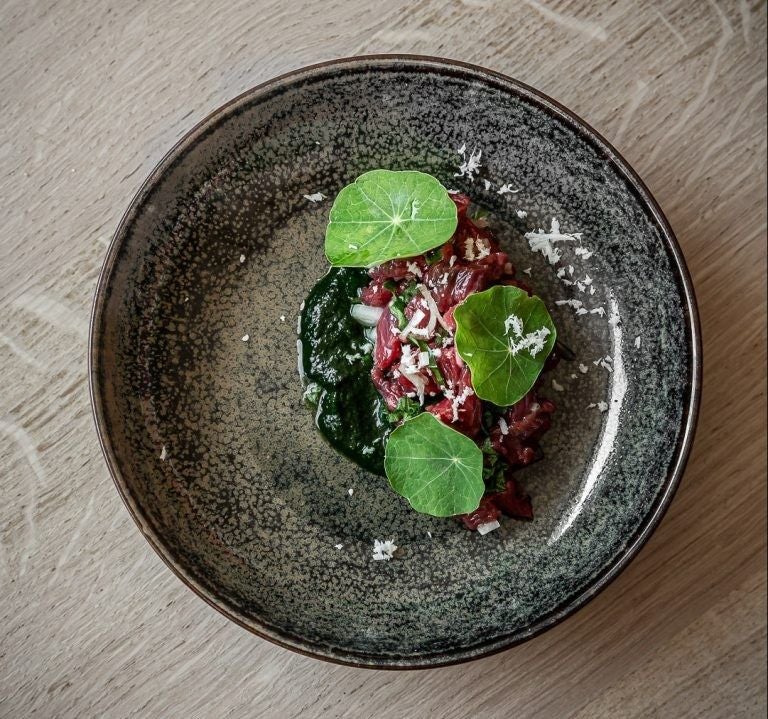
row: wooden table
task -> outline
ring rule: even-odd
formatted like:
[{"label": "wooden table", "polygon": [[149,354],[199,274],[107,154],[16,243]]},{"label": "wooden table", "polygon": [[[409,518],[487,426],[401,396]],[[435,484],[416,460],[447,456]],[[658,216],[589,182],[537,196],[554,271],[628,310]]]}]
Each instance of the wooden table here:
[{"label": "wooden table", "polygon": [[[0,9],[0,190],[3,212],[0,248],[0,582],[0,715],[4,717],[404,717],[758,717],[766,709],[766,500],[765,477],[766,4],[761,0],[577,2],[573,0],[389,0],[187,2],[6,0]],[[421,672],[376,672],[335,666],[299,656],[251,636],[213,611],[172,576],[134,527],[109,478],[92,423],[86,379],[86,340],[91,297],[107,243],[123,210],[145,176],[178,137],[225,100],[276,74],[316,61],[368,52],[426,53],[462,59],[506,72],[562,101],[604,133],[638,170],[666,211],[684,250],[697,288],[704,333],[705,387],[696,445],[684,481],[666,519],[634,563],[590,605],[545,635],[505,653],[464,666]]]}]

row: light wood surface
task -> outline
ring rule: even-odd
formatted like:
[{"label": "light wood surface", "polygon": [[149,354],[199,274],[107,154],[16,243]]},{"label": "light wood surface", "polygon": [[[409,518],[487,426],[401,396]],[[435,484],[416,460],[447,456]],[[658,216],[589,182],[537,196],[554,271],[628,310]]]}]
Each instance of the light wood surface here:
[{"label": "light wood surface", "polygon": [[[766,4],[762,0],[577,2],[573,0],[247,1],[232,2],[5,0],[0,6],[0,370],[0,717],[384,717],[388,719],[430,717],[759,717],[766,709],[766,500],[765,477]],[[311,62],[366,52],[405,52],[441,55],[486,65],[533,85],[571,107],[613,141],[648,183],[678,234],[695,281],[703,324],[705,371],[703,404],[695,448],[683,484],[665,520],[635,562],[591,604],[551,632],[515,649],[468,665],[422,672],[375,672],[334,666],[293,654],[251,636],[213,611],[172,576],[135,528],[111,483],[93,429],[86,382],[86,341],[89,309],[98,271],[115,224],[141,181],[176,139],[215,107],[256,83]]]}]

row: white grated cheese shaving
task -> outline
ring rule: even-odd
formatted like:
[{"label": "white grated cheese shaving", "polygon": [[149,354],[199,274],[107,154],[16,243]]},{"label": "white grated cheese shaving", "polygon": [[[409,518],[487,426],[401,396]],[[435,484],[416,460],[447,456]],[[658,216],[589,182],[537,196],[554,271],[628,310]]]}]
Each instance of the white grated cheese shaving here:
[{"label": "white grated cheese shaving", "polygon": [[606,402],[602,401],[597,403],[597,409],[602,413],[606,412],[608,409],[608,405]]},{"label": "white grated cheese shaving", "polygon": [[167,449],[165,445],[163,445],[161,450],[160,457],[161,461],[165,461],[167,459],[168,455]]},{"label": "white grated cheese shaving", "polygon": [[459,168],[459,172],[453,175],[457,177],[467,177],[472,183],[481,166],[482,151],[474,148],[467,159],[466,154],[466,146],[465,144],[456,152],[462,156],[463,161]]},{"label": "white grated cheese shaving", "polygon": [[578,310],[577,308],[576,314],[577,316],[580,315],[588,314],[588,311],[584,308],[579,308]]},{"label": "white grated cheese shaving", "polygon": [[477,256],[476,254],[476,259],[480,260],[490,255],[491,251],[489,244],[479,238],[478,237],[477,244],[479,250]]},{"label": "white grated cheese shaving", "polygon": [[416,330],[416,326],[426,317],[425,313],[420,309],[416,309],[406,326],[400,333],[400,338],[405,339],[410,334],[424,334],[423,331]]},{"label": "white grated cheese shaving", "polygon": [[526,217],[528,213],[524,210],[518,209],[516,212],[517,216],[521,219],[525,218]]},{"label": "white grated cheese shaving", "polygon": [[427,534],[430,539],[432,538],[432,534],[431,531],[427,531]]},{"label": "white grated cheese shaving", "polygon": [[406,266],[408,272],[412,273],[414,275],[418,278],[422,278],[422,271],[416,263],[412,262],[408,262]]},{"label": "white grated cheese shaving", "polygon": [[[546,337],[551,333],[548,327],[542,327],[527,334],[523,335],[524,324],[521,318],[512,314],[505,319],[505,335],[514,335],[508,337],[509,352],[515,357],[521,350],[527,350],[531,357],[534,357],[543,350],[546,341]],[[518,338],[517,342],[514,337]]]},{"label": "white grated cheese shaving", "polygon": [[634,346],[639,349],[641,345],[641,336],[637,336],[634,341]]},{"label": "white grated cheese shaving", "polygon": [[[434,332],[435,322],[439,323],[446,331],[451,332],[450,328],[439,311],[435,300],[427,287],[420,283],[417,288],[420,293],[426,302],[430,313],[430,322],[428,325],[429,336]],[[447,281],[447,272],[445,276]]]},{"label": "white grated cheese shaving", "polygon": [[575,241],[580,240],[582,233],[565,234],[560,232],[560,223],[553,217],[551,223],[550,231],[546,232],[541,228],[536,232],[530,232],[523,235],[528,241],[531,251],[539,252],[553,265],[557,263],[561,258],[561,251],[552,245],[556,242]]},{"label": "white grated cheese shaving", "polygon": [[568,265],[568,274],[572,276],[574,272],[574,268],[572,265]]},{"label": "white grated cheese shaving", "polygon": [[565,276],[566,272],[566,268],[564,267],[560,267],[562,268],[559,268],[556,274],[557,277],[562,279]]},{"label": "white grated cheese shaving", "polygon": [[467,238],[464,243],[464,258],[471,261],[475,259],[474,244],[474,238]]},{"label": "white grated cheese shaving", "polygon": [[598,406],[594,403],[589,403],[586,408],[586,409],[590,409],[595,408]]},{"label": "white grated cheese shaving", "polygon": [[456,255],[452,255],[449,260],[449,267],[453,267],[453,266],[457,259],[457,257]]},{"label": "white grated cheese shaving", "polygon": [[512,189],[512,185],[504,183],[497,191],[497,194],[501,195],[508,194],[515,194],[521,191],[518,189]]},{"label": "white grated cheese shaving", "polygon": [[390,560],[397,549],[397,547],[392,540],[379,540],[374,540],[373,557],[374,561]]},{"label": "white grated cheese shaving", "polygon": [[590,286],[589,291],[590,295],[594,295],[595,293],[595,288],[594,286]]},{"label": "white grated cheese shaving", "polygon": [[344,545],[341,543],[339,543],[334,545],[335,549],[339,550],[343,548]]},{"label": "white grated cheese shaving", "polygon": [[523,270],[523,272],[524,274],[531,275],[531,271],[532,269],[533,268],[529,267]]},{"label": "white grated cheese shaving", "polygon": [[241,264],[245,262],[246,260],[246,256],[243,254],[241,254],[239,258],[239,261]]},{"label": "white grated cheese shaving", "polygon": [[585,260],[590,258],[594,253],[586,248],[581,246],[574,249],[575,256],[581,256]]},{"label": "white grated cheese shaving", "polygon": [[578,367],[579,371],[583,374],[587,373],[589,368],[581,362]]},{"label": "white grated cheese shaving", "polygon": [[304,198],[309,201],[314,203],[319,202],[327,198],[320,192],[314,192],[316,193],[302,195]]},{"label": "white grated cheese shaving", "polygon": [[558,300],[554,303],[559,306],[569,306],[575,309],[580,309],[584,304],[579,300],[571,298],[566,300]]},{"label": "white grated cheese shaving", "polygon": [[563,385],[559,384],[555,379],[552,379],[552,388],[558,392],[560,392],[564,391],[564,389]]},{"label": "white grated cheese shaving", "polygon": [[498,423],[499,428],[502,435],[504,436],[508,435],[509,431],[509,427],[504,417],[500,417]]},{"label": "white grated cheese shaving", "polygon": [[347,491],[347,492],[350,497],[353,496],[354,492],[354,490],[353,488],[349,488]]},{"label": "white grated cheese shaving", "polygon": [[248,334],[246,334],[242,336],[241,340],[244,342],[250,341],[249,340],[250,338]]},{"label": "white grated cheese shaving", "polygon": [[496,520],[478,525],[477,530],[479,535],[483,536],[494,530],[500,528],[500,523]]},{"label": "white grated cheese shaving", "polygon": [[483,181],[485,188],[485,190],[489,190],[491,188],[491,184],[492,184],[489,180],[485,179]]},{"label": "white grated cheese shaving", "polygon": [[286,319],[285,315],[280,315],[279,319],[280,319],[281,322],[285,322],[286,320]]},{"label": "white grated cheese shaving", "polygon": [[590,310],[590,314],[597,314],[601,317],[605,316],[605,311],[604,307],[600,306],[601,307],[597,307]]}]

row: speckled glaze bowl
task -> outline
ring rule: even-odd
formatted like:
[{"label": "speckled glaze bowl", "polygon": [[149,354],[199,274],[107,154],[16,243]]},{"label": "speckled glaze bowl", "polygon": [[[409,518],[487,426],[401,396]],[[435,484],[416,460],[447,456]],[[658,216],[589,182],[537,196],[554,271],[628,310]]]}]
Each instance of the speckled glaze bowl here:
[{"label": "speckled glaze bowl", "polygon": [[[656,526],[675,491],[691,444],[699,397],[700,361],[699,331],[690,279],[671,229],[647,189],[614,149],[572,113],[534,90],[502,75],[464,64],[420,57],[386,56],[348,59],[299,70],[252,89],[212,114],[184,137],[149,176],[120,223],[99,280],[91,326],[90,379],[95,417],[105,455],[119,492],[147,540],[180,578],[211,605],[256,634],[303,653],[344,663],[382,668],[435,666],[476,658],[532,637],[581,607],[625,567]],[[451,188],[464,190],[491,212],[491,223],[518,268],[530,268],[531,282],[551,308],[561,338],[577,355],[555,371],[557,415],[543,443],[545,459],[519,474],[537,513],[533,523],[507,521],[486,537],[466,532],[455,521],[418,515],[379,477],[367,474],[326,446],[303,403],[296,363],[296,320],[303,298],[327,268],[322,245],[330,200],[311,202],[303,196],[319,192],[330,198],[365,170],[378,168],[426,170]],[[522,233],[549,224],[554,215],[565,230],[582,232],[588,259],[562,244],[566,279],[591,275],[594,295],[564,283],[541,255],[530,252]],[[482,151],[480,174],[473,182],[456,175],[461,145]],[[392,539],[401,549],[392,561],[372,561],[373,539]],[[555,301],[571,298],[606,312],[581,314]],[[517,194],[498,194],[504,182],[521,189]]]}]

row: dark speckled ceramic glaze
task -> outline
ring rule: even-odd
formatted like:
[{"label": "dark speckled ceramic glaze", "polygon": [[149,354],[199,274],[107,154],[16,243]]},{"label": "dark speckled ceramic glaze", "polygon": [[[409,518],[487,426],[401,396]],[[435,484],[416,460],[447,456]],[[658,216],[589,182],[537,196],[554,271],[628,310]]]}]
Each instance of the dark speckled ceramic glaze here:
[{"label": "dark speckled ceramic glaze", "polygon": [[[119,226],[100,278],[92,319],[90,377],[95,415],[106,458],[122,497],[145,536],[176,574],[213,606],[249,630],[292,649],[339,662],[378,667],[423,667],[466,660],[505,648],[543,631],[585,603],[624,567],[656,526],[678,483],[691,442],[699,395],[699,334],[692,288],[678,246],[664,217],[636,175],[605,141],[565,109],[523,84],[479,68],[427,58],[390,56],[350,59],[301,70],[257,87],[217,111],[190,132],[149,176]],[[553,428],[543,440],[545,459],[519,474],[537,513],[532,524],[508,520],[487,537],[466,532],[453,521],[418,515],[379,478],[365,473],[326,446],[304,406],[296,364],[296,319],[302,300],[326,268],[322,245],[330,200],[312,203],[302,196],[319,191],[330,198],[362,172],[376,167],[426,170],[451,188],[463,190],[492,212],[492,223],[518,269],[530,267],[533,284],[552,309],[561,339],[578,354],[575,362],[561,364],[554,376],[565,391],[548,393],[559,404]],[[593,278],[594,296],[562,283],[541,255],[530,253],[521,233],[549,223],[553,214],[567,231],[580,231],[593,256],[585,261],[564,248],[565,264]],[[482,169],[475,182],[456,176],[460,145],[482,150]],[[391,562],[372,561],[373,540],[392,538],[401,549]],[[607,311],[604,318],[553,304],[570,296]],[[592,363],[603,355],[613,357],[612,371]],[[502,182],[521,189],[517,195],[496,193]],[[604,414],[587,405],[603,401],[610,407]]]}]

